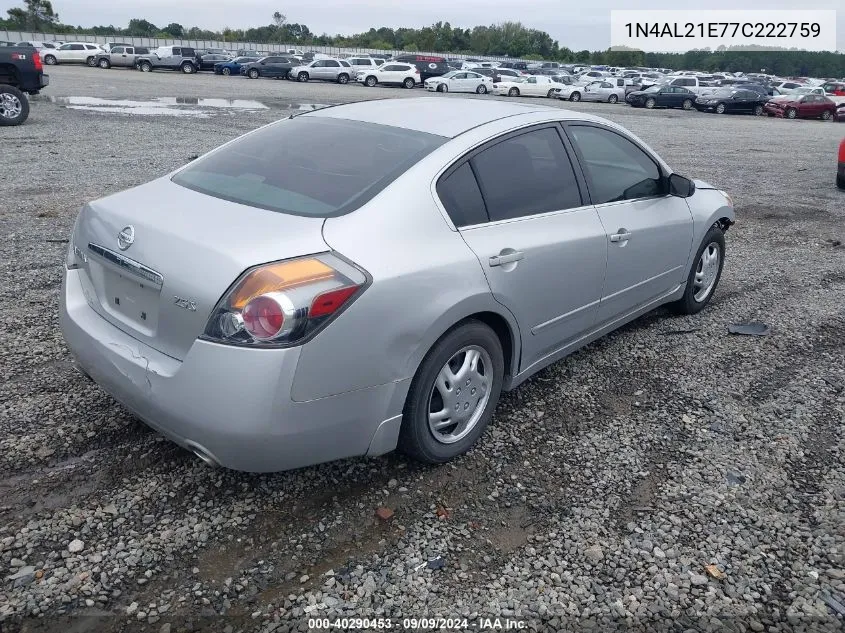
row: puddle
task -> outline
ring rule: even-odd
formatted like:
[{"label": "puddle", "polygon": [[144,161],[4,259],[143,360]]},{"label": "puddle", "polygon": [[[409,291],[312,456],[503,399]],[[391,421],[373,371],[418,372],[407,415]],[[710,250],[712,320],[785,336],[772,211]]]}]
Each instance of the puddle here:
[{"label": "puddle", "polygon": [[259,101],[242,99],[179,97],[163,97],[144,99],[131,99],[88,97],[51,97],[46,99],[69,109],[91,111],[105,114],[167,116],[207,118],[217,114],[239,112],[256,112],[272,108],[296,112],[318,110],[331,104],[293,103],[281,103],[269,106]]}]

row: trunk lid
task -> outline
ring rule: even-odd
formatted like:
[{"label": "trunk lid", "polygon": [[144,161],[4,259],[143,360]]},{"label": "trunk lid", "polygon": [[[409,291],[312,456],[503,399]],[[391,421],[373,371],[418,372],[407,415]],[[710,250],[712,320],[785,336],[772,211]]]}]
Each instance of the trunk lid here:
[{"label": "trunk lid", "polygon": [[[197,337],[203,333],[209,316],[219,299],[246,269],[259,264],[329,250],[322,237],[323,219],[296,216],[255,208],[205,195],[172,183],[169,176],[88,204],[82,209],[71,240],[88,304],[102,317],[129,335],[176,359],[183,359]],[[130,243],[127,227],[133,227]]]}]

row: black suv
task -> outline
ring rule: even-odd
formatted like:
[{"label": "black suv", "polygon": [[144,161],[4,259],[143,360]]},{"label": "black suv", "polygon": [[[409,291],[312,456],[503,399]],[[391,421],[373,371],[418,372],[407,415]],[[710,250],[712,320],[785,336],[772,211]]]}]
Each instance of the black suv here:
[{"label": "black suv", "polygon": [[448,64],[444,57],[418,54],[407,54],[398,56],[391,61],[399,63],[409,63],[415,65],[420,72],[420,81],[424,82],[428,77],[440,76],[453,70]]}]

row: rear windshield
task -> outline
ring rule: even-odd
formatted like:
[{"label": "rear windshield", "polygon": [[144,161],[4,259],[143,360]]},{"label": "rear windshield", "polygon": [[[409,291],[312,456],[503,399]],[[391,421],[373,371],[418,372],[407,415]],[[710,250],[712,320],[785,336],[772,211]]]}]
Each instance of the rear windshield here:
[{"label": "rear windshield", "polygon": [[243,137],[193,163],[172,177],[174,183],[214,197],[258,208],[301,216],[328,217],[344,214],[364,204],[425,156],[449,139],[443,137],[395,127],[339,119],[303,115],[281,121]]}]

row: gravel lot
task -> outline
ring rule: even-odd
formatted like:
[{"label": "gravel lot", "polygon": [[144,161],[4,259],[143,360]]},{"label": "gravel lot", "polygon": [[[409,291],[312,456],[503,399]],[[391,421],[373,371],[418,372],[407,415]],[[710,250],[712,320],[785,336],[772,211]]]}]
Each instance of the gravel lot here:
[{"label": "gravel lot", "polygon": [[[65,238],[82,203],[154,178],[223,142],[300,107],[372,98],[419,96],[423,91],[66,67],[49,68],[52,85],[32,102],[31,119],[22,127],[2,129],[0,212],[0,520],[0,631],[305,631],[308,617],[468,617],[511,616],[550,630],[793,631],[841,630],[845,613],[845,337],[845,195],[834,186],[836,147],[844,128],[831,123],[639,110],[622,105],[580,104],[574,109],[606,115],[643,138],[681,173],[710,181],[732,193],[739,222],[728,234],[728,262],[712,306],[698,316],[679,318],[657,311],[544,371],[502,400],[491,427],[477,448],[456,463],[437,468],[421,467],[396,454],[373,460],[351,460],[266,477],[213,469],[152,432],[72,369],[56,320]],[[256,99],[268,107],[240,113],[219,109],[206,117],[123,115],[72,109],[54,97],[180,97]],[[760,320],[773,327],[770,337],[728,336],[729,323]],[[388,522],[373,516],[379,506],[395,512]]]}]

